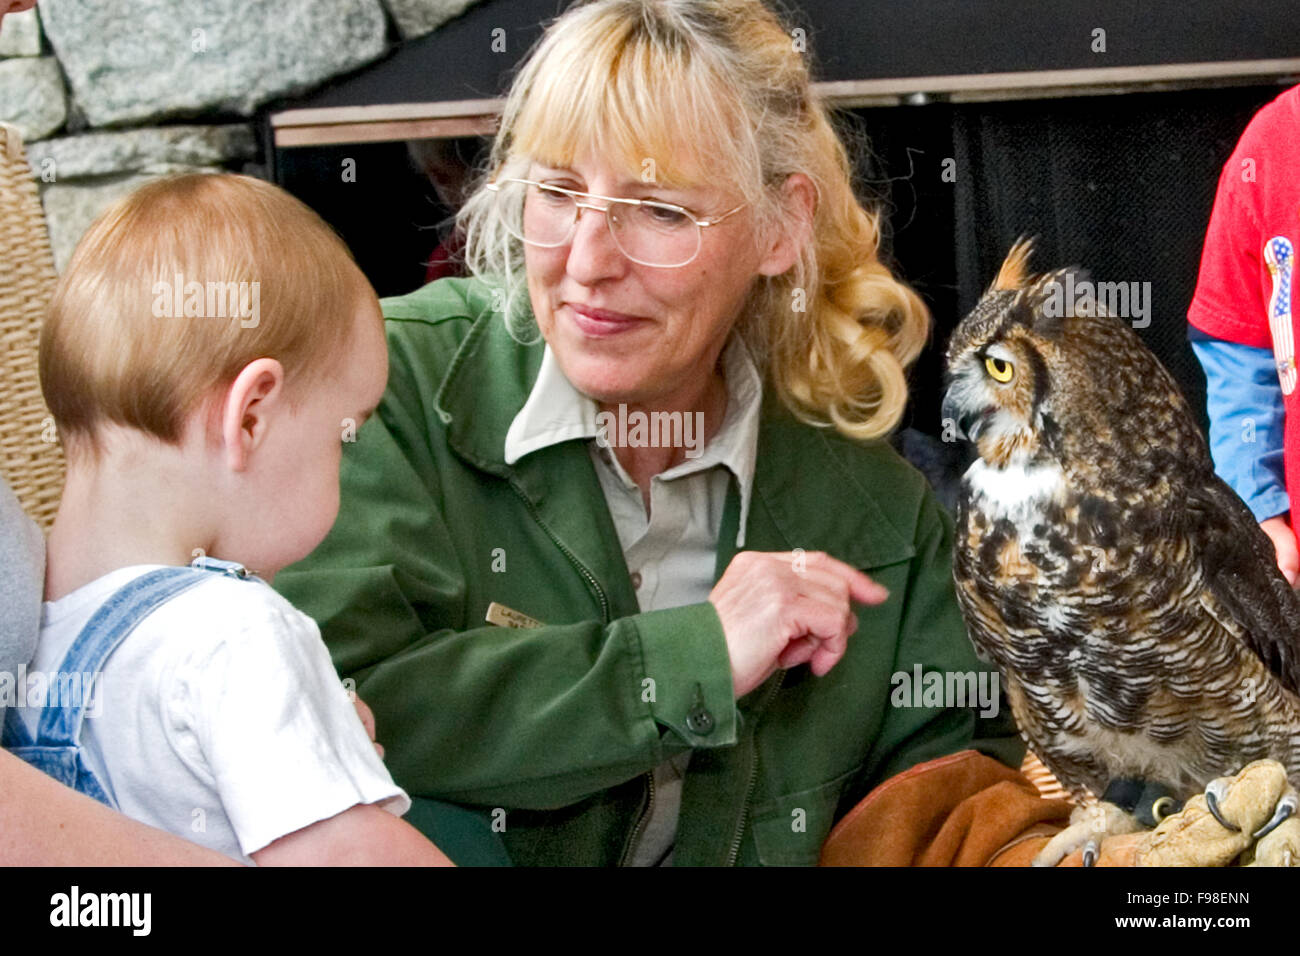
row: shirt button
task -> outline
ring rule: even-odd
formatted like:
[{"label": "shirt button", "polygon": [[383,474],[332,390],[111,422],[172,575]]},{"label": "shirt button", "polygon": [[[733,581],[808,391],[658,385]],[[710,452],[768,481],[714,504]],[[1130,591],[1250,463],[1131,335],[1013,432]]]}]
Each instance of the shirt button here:
[{"label": "shirt button", "polygon": [[686,726],[692,733],[702,736],[708,735],[714,727],[714,719],[709,711],[701,707],[697,707],[688,714],[686,721]]},{"label": "shirt button", "polygon": [[642,576],[640,572],[632,572],[630,576],[631,583],[634,589],[639,590],[642,585]]}]

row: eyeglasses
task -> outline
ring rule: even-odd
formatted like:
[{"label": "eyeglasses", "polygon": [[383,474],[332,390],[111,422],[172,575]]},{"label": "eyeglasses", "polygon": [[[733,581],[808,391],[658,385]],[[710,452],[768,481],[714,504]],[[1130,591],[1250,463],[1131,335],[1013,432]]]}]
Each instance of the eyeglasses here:
[{"label": "eyeglasses", "polygon": [[[747,205],[743,203],[721,215],[707,219],[699,219],[682,207],[660,201],[609,197],[567,189],[530,180],[507,178],[486,184],[495,193],[505,228],[515,237],[528,244],[544,248],[561,247],[571,240],[583,208],[603,211],[611,234],[618,248],[629,260],[643,265],[660,268],[681,267],[693,261],[701,249],[703,229],[721,222]],[[603,200],[607,205],[596,205],[588,200]]]}]

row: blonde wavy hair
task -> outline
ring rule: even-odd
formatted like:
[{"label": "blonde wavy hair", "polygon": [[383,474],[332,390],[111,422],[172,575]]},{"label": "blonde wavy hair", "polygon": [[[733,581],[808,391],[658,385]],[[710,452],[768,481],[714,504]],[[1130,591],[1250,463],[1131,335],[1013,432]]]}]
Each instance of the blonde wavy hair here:
[{"label": "blonde wavy hair", "polygon": [[511,334],[521,341],[537,338],[528,297],[522,245],[506,231],[486,182],[501,177],[524,177],[531,161],[565,169],[588,150],[639,174],[652,156],[655,182],[680,189],[721,181],[732,182],[754,211],[755,228],[795,230],[794,213],[782,203],[781,186],[790,174],[804,173],[819,194],[810,235],[795,265],[781,276],[756,276],[736,326],[782,400],[799,419],[861,440],[882,437],[897,425],[907,400],[906,366],[916,358],[929,334],[929,313],[921,299],[879,260],[879,214],[864,208],[853,192],[850,160],[828,109],[812,90],[807,62],[794,33],[760,0],[592,0],[575,4],[549,26],[513,80],[487,166],[457,218],[466,236],[466,264],[472,273],[497,288]]}]

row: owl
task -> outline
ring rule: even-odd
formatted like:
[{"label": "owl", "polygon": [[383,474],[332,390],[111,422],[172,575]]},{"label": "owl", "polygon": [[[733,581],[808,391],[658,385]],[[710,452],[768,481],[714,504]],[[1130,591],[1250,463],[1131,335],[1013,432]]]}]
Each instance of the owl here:
[{"label": "owl", "polygon": [[[978,455],[963,478],[957,506],[954,572],[958,596],[975,647],[1002,671],[1005,694],[1025,740],[1077,801],[1090,792],[1103,798],[1111,833],[1137,828],[1113,820],[1141,821],[1148,826],[1201,789],[1219,821],[1223,777],[1262,757],[1282,763],[1293,786],[1300,784],[1300,601],[1276,567],[1274,548],[1243,502],[1215,475],[1206,442],[1176,383],[1124,320],[1105,313],[1093,298],[1064,302],[1063,289],[1083,286],[1064,271],[1028,276],[1029,243],[1014,246],[992,286],[950,337],[944,421],[973,444]],[[1273,827],[1295,809],[1290,798],[1279,804]],[[1053,849],[1057,857],[1084,844],[1083,839]],[[1090,835],[1092,859],[1100,832]]]}]

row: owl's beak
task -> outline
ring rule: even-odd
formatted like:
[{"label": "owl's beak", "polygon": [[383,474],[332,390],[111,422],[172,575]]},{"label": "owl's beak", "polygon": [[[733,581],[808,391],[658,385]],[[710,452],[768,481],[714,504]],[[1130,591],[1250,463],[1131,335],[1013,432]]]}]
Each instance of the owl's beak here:
[{"label": "owl's beak", "polygon": [[959,438],[974,442],[977,438],[979,433],[982,429],[984,419],[982,414],[960,406],[954,401],[951,387],[945,394],[941,407],[942,424],[946,427],[949,421],[953,422]]}]

